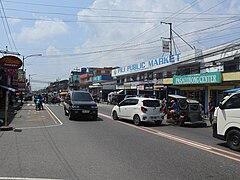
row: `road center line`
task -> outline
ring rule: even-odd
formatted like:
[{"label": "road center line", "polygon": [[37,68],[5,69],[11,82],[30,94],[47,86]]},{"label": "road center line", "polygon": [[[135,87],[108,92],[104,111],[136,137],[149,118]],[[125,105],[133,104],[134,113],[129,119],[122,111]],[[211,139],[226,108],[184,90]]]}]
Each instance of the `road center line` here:
[{"label": "road center line", "polygon": [[[48,106],[45,106],[46,109],[49,115],[51,116],[55,123],[56,124],[62,125],[63,124],[57,116],[52,112]],[[58,122],[57,123],[57,121],[58,121]]]}]

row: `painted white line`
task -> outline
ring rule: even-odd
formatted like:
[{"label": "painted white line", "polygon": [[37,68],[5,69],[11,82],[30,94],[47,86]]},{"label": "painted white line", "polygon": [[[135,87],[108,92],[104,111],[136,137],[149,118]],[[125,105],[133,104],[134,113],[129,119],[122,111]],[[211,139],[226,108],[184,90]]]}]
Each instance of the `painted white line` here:
[{"label": "painted white line", "polygon": [[[164,132],[146,127],[139,127],[132,124],[130,124],[120,121],[116,121],[118,122],[137,129],[142,130],[149,133],[162,137],[166,138],[173,141],[193,147],[199,149],[203,150],[210,153],[214,154],[230,159],[240,162],[240,159],[238,158],[234,158],[237,157],[239,157],[239,154],[233,153],[229,151],[224,150],[217,148],[204,144],[200,143],[190,140],[184,138],[169,134]],[[112,120],[111,116],[99,113],[99,115],[107,118]],[[223,153],[218,153],[221,152]],[[225,155],[228,154],[230,155]],[[236,156],[234,157],[231,156]],[[219,152],[216,152],[217,151]]]},{"label": "painted white line", "polygon": [[60,125],[64,125],[63,124],[57,116],[51,111],[49,107],[45,106],[47,109],[54,117],[59,123]]},{"label": "painted white line", "polygon": [[53,179],[39,178],[25,178],[11,177],[0,177],[1,180],[64,180],[62,179]]}]

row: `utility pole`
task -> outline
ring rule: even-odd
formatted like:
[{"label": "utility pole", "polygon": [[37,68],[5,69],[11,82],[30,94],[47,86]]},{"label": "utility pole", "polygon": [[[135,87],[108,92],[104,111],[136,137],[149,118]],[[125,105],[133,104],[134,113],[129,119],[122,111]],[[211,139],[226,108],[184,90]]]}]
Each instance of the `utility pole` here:
[{"label": "utility pole", "polygon": [[172,23],[162,22],[160,23],[163,24],[168,24],[170,27],[169,38],[166,39],[169,39],[170,46],[169,50],[170,48],[169,52],[169,55],[171,59],[172,53]]}]

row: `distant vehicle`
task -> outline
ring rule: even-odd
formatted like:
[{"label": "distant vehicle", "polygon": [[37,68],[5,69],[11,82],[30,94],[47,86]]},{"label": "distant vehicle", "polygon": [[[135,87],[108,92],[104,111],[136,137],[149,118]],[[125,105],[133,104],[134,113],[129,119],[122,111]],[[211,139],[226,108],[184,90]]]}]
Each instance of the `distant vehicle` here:
[{"label": "distant vehicle", "polygon": [[125,99],[129,98],[136,97],[136,95],[127,95],[123,98]]},{"label": "distant vehicle", "polygon": [[214,114],[213,123],[212,128],[213,126],[213,137],[226,141],[227,141],[227,145],[232,149],[238,151],[240,151],[240,91],[237,92],[232,94],[228,96],[227,96],[220,102],[219,107],[216,108]]},{"label": "distant vehicle", "polygon": [[154,99],[150,98],[136,97],[132,97],[124,100],[118,104],[113,107],[111,115],[114,120],[123,119],[133,120],[134,124],[138,126],[139,124],[140,126],[142,122],[154,122],[158,125],[160,125],[163,121],[160,109],[161,106],[159,100]]},{"label": "distant vehicle", "polygon": [[69,120],[82,118],[87,117],[89,117],[94,120],[97,120],[98,116],[98,108],[96,103],[93,99],[90,93],[89,93],[85,91],[70,91],[66,96],[66,97],[63,103],[64,107],[64,113],[69,116]]},{"label": "distant vehicle", "polygon": [[108,94],[108,103],[113,104],[117,104],[121,102],[125,97],[127,95],[121,94],[119,94],[112,92]]}]

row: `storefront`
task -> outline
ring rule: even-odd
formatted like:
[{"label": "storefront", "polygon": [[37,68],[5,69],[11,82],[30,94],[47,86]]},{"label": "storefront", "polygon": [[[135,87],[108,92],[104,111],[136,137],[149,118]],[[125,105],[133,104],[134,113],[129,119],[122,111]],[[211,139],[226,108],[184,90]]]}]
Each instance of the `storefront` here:
[{"label": "storefront", "polygon": [[218,102],[220,97],[217,95],[221,93],[219,92],[217,93],[215,92],[224,89],[222,85],[220,85],[222,82],[221,72],[208,72],[210,73],[195,74],[180,76],[174,76],[173,79],[173,85],[181,86],[180,87],[180,95],[181,95],[197,100],[202,104],[204,105],[205,111],[206,112],[207,112],[208,102],[209,97],[212,96],[215,100],[217,104]]}]

